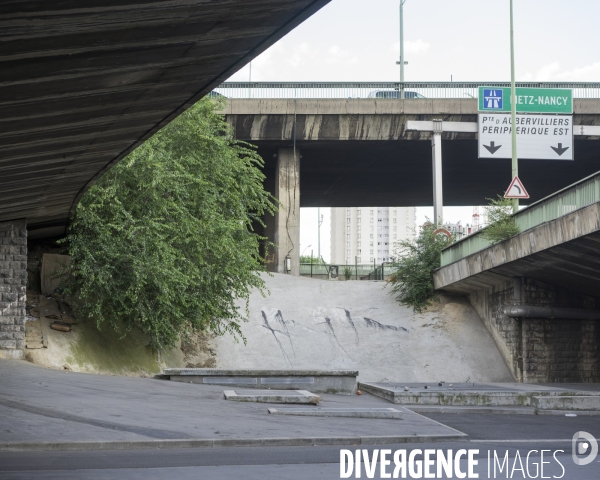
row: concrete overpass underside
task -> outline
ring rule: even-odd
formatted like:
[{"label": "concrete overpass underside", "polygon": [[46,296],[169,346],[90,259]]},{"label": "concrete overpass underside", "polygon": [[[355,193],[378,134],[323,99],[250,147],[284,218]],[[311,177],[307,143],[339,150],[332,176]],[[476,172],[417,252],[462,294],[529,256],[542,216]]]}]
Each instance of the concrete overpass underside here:
[{"label": "concrete overpass underside", "polygon": [[[433,198],[431,152],[431,146],[429,141],[387,140],[358,140],[336,141],[321,140],[317,141],[297,141],[296,146],[302,156],[300,169],[301,207],[336,207],[392,205],[399,206],[431,206]],[[466,206],[487,204],[486,198],[503,193],[510,182],[511,163],[509,159],[490,160],[477,158],[477,141],[464,139],[443,141],[443,186],[445,206]],[[520,162],[519,173],[531,197],[531,201],[521,201],[526,204],[539,200],[575,182],[600,170],[600,143],[577,139],[575,143],[576,161],[529,160]],[[278,141],[253,141],[258,147],[258,151],[265,161],[265,172],[271,185],[275,176],[276,154],[279,146],[291,144]]]},{"label": "concrete overpass underside", "polygon": [[111,0],[61,1],[4,1],[0,6],[0,163],[0,222],[26,218],[30,238],[64,234],[68,216],[86,190],[109,168],[142,142],[329,1],[325,0],[212,0]]},{"label": "concrete overpass underside", "polygon": [[[423,99],[417,100],[341,99],[303,99],[295,100],[257,99],[233,99],[224,111],[238,138],[255,144],[264,160],[269,185],[273,184],[276,173],[278,148],[296,146],[301,156],[300,167],[301,207],[330,207],[387,205],[408,206],[427,206],[433,204],[431,133],[405,130],[407,121],[440,119],[453,122],[477,122],[477,105],[475,99]],[[476,133],[443,133],[442,153],[444,206],[485,205],[486,199],[503,193],[511,180],[511,159],[478,159]],[[534,202],[600,170],[600,137],[576,136],[574,141],[575,161],[539,160],[521,160],[519,167],[520,176],[531,195],[530,202]],[[574,125],[600,125],[600,99],[579,99],[574,102]]]}]

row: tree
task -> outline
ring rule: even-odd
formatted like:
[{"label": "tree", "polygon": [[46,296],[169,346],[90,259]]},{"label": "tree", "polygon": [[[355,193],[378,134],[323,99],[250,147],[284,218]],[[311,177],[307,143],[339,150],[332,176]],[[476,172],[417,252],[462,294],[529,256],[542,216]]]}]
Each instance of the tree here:
[{"label": "tree", "polygon": [[433,224],[428,222],[421,229],[415,240],[403,240],[398,242],[399,252],[398,259],[392,264],[393,272],[388,281],[392,286],[391,294],[395,295],[400,304],[412,307],[418,313],[422,312],[429,304],[431,299],[434,295],[433,272],[440,267],[441,257],[441,250],[446,247],[454,241],[453,237],[437,232],[437,227]]},{"label": "tree", "polygon": [[78,206],[66,241],[71,258],[69,291],[79,297],[78,318],[94,320],[98,326],[107,323],[121,333],[137,326],[149,336],[152,346],[160,349],[172,347],[185,331],[241,334],[239,323],[243,317],[234,304],[236,298],[248,301],[250,288],[264,289],[264,284],[259,274],[265,264],[259,254],[259,242],[265,240],[252,229],[265,213],[272,214],[276,209],[274,200],[263,188],[262,160],[251,146],[234,140],[231,131],[213,101],[204,98],[131,153],[98,181],[83,197]]},{"label": "tree", "polygon": [[485,209],[487,214],[489,223],[481,232],[482,238],[493,244],[509,239],[520,232],[520,228],[516,223],[513,214],[513,200],[504,198],[498,195],[496,199],[487,199],[491,203]]}]

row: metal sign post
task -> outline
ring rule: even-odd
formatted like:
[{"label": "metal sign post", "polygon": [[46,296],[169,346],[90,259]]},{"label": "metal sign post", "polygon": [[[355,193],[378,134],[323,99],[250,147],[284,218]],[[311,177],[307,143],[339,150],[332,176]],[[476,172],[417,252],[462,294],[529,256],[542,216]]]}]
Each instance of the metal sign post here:
[{"label": "metal sign post", "polygon": [[[512,178],[518,177],[518,164],[517,147],[516,124],[516,93],[515,80],[514,57],[514,40],[513,17],[513,0],[510,0],[510,44],[511,66],[511,113],[512,137],[511,141],[512,147]],[[513,213],[517,213],[519,209],[519,199],[513,199]]]}]

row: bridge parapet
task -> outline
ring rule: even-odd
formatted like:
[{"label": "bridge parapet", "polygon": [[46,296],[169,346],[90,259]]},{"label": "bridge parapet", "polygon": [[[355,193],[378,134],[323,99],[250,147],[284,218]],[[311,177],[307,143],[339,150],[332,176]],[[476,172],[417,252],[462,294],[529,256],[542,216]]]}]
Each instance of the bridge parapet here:
[{"label": "bridge parapet", "polygon": [[[363,99],[367,98],[409,100],[425,98],[432,99],[477,99],[479,86],[511,87],[510,82],[484,81],[444,82],[384,82],[225,82],[215,89],[213,95],[222,95],[228,98],[273,99]],[[600,82],[517,82],[516,87],[521,88],[563,88],[572,89],[574,98],[600,98]],[[403,97],[400,89],[404,90]]]},{"label": "bridge parapet", "polygon": [[[542,224],[559,218],[600,201],[600,172],[599,172],[532,204],[515,214],[515,220],[522,233]],[[441,267],[449,265],[475,253],[490,247],[490,242],[485,240],[482,236],[482,229],[474,234],[459,240],[442,251],[441,260]],[[574,224],[572,230],[567,232],[555,231],[554,234],[559,235],[565,234],[559,241],[566,241],[570,236],[580,234],[579,230]],[[575,223],[580,224],[579,217],[574,217],[578,219]]]}]

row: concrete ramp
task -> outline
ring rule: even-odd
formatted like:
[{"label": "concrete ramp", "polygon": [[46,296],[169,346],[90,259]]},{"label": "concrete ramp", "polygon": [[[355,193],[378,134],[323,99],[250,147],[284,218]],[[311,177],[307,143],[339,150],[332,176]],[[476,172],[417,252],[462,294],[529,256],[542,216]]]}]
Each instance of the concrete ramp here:
[{"label": "concrete ramp", "polygon": [[483,382],[513,381],[512,377],[493,340],[472,308],[463,298],[444,298],[423,314],[413,314],[412,310],[398,305],[382,282],[352,281],[330,281],[276,274],[263,277],[271,294],[264,299],[257,291],[251,295],[249,320],[241,326],[248,344],[238,343],[229,335],[213,339],[210,346],[219,369],[333,369],[358,370],[360,381]]}]

